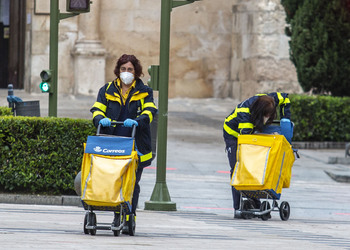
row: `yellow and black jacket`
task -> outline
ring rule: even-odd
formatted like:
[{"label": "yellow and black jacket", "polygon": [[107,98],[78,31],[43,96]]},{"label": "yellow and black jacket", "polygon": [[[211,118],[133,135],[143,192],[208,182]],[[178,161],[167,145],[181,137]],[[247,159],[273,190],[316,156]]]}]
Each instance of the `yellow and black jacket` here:
[{"label": "yellow and black jacket", "polygon": [[259,94],[255,96],[249,98],[237,105],[237,106],[230,115],[225,118],[223,129],[223,133],[224,139],[226,143],[226,146],[230,146],[236,141],[238,136],[242,134],[251,134],[254,130],[254,126],[251,122],[251,118],[250,107],[259,96],[266,95],[270,96],[274,98],[276,108],[280,106],[280,118],[286,118],[290,119],[291,114],[290,109],[290,101],[288,97],[288,94],[284,93],[276,92],[266,94]]},{"label": "yellow and black jacket", "polygon": [[[121,121],[120,117],[122,109],[126,109],[127,117],[135,120],[139,123],[136,129],[135,141],[140,161],[139,167],[144,167],[151,164],[152,154],[150,124],[152,122],[153,118],[157,111],[153,98],[153,90],[147,86],[139,79],[134,82],[131,90],[125,101],[123,99],[119,85],[121,80],[117,79],[112,82],[105,84],[99,91],[97,98],[97,100],[91,109],[93,116],[93,122],[96,127],[98,126],[100,120],[107,117],[111,119],[111,121]],[[101,128],[101,133],[107,134],[118,135],[116,126],[109,127]]]}]

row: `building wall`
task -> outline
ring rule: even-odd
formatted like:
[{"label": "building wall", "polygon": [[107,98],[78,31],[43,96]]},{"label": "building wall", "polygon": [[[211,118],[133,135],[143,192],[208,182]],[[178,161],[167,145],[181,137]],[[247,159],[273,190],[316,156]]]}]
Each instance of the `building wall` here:
[{"label": "building wall", "polygon": [[294,66],[289,59],[289,50],[288,37],[284,34],[285,24],[285,12],[279,0],[245,0],[233,6],[232,10],[233,14],[233,28],[231,72],[230,76],[231,96],[235,98],[242,99],[246,98],[259,92],[283,91],[289,93],[301,93],[301,88],[297,81],[296,71]]},{"label": "building wall", "polygon": [[[210,97],[223,98],[230,97],[242,99],[257,92],[283,91],[300,92],[301,90],[296,78],[295,68],[290,62],[288,52],[288,40],[284,33],[284,11],[278,0],[204,0],[172,9],[171,16],[170,68],[169,85],[169,97],[180,97],[203,98]],[[160,22],[161,0],[93,0],[91,12],[59,21],[59,70],[58,75],[59,93],[72,95],[81,94],[94,96],[103,84],[114,79],[113,71],[117,59],[124,53],[136,55],[140,60],[144,69],[143,81],[147,81],[149,77],[147,69],[151,64],[159,64]],[[49,15],[42,13],[45,6],[34,6],[34,0],[27,0],[27,11],[30,18],[27,27],[27,55],[25,85],[28,91],[39,93],[40,71],[49,67]],[[65,13],[65,0],[60,0],[60,11]],[[39,2],[50,2],[46,0],[35,0]],[[83,49],[83,53],[77,51]]]}]

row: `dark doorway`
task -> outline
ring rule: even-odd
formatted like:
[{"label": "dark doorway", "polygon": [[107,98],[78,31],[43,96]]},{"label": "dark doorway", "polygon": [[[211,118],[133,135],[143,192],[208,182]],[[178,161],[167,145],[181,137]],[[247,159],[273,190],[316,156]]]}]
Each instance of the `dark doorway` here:
[{"label": "dark doorway", "polygon": [[25,22],[26,18],[25,5],[26,1],[20,0],[0,0],[0,88],[7,88],[9,83],[13,84],[14,88],[23,89],[24,69],[24,55],[25,33]]}]

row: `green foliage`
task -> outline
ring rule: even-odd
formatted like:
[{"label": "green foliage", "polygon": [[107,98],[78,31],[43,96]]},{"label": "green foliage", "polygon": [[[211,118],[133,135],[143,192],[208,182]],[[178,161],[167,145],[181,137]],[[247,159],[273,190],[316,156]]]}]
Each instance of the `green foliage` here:
[{"label": "green foliage", "polygon": [[90,120],[59,118],[18,117],[2,116],[0,120],[0,191],[9,192],[14,192],[50,194],[74,194],[74,179],[76,175],[80,170],[83,153],[83,144],[86,140],[87,136],[95,133],[95,128]]},{"label": "green foliage", "polygon": [[13,116],[13,113],[11,108],[7,107],[1,107],[0,105],[0,116]]},{"label": "green foliage", "polygon": [[284,7],[286,14],[286,20],[289,25],[290,23],[290,22],[293,18],[295,14],[299,7],[300,6],[302,6],[305,0],[281,0],[281,3]]},{"label": "green foliage", "polygon": [[295,125],[293,141],[350,141],[350,97],[313,96],[297,95],[290,95],[292,116],[291,119]]},{"label": "green foliage", "polygon": [[290,57],[296,68],[298,79],[304,91],[312,91],[317,94],[331,94],[335,96],[350,96],[350,89],[348,86],[348,80],[350,72],[350,48],[349,44],[350,36],[350,11],[348,8],[349,0],[330,1],[326,0],[281,0],[282,3],[285,8],[287,15],[287,23],[291,25],[286,29],[286,34],[291,36],[290,47]]}]

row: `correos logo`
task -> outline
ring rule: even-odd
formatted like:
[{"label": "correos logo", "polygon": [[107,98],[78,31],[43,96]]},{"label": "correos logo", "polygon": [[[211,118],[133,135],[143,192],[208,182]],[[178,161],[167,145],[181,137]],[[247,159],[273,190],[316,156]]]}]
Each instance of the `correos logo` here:
[{"label": "correos logo", "polygon": [[125,153],[125,150],[117,150],[119,149],[113,150],[107,149],[103,149],[103,153],[114,153],[118,154]]},{"label": "correos logo", "polygon": [[101,152],[102,151],[101,147],[97,146],[96,147],[92,149],[96,152]]},{"label": "correos logo", "polygon": [[125,152],[125,150],[123,149],[109,149],[105,148],[103,149],[99,146],[97,146],[93,148],[94,151],[98,153],[102,152],[108,154],[124,154]]}]

